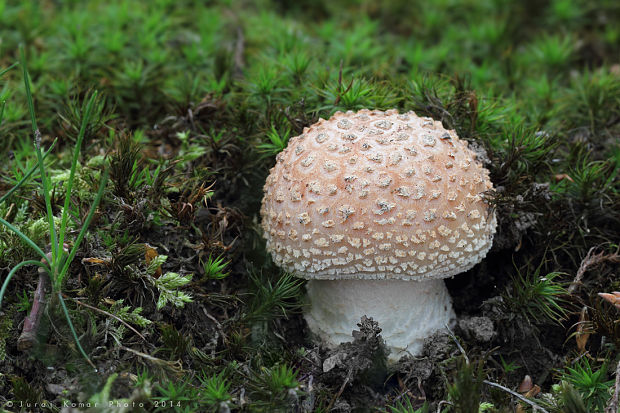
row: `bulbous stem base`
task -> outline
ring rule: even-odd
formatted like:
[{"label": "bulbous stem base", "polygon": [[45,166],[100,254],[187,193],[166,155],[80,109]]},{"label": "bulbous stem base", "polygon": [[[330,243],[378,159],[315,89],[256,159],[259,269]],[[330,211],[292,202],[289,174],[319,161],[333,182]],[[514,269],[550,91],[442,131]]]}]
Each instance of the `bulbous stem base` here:
[{"label": "bulbous stem base", "polygon": [[352,341],[352,331],[358,329],[357,325],[364,314],[378,322],[390,353],[388,358],[389,362],[395,362],[406,354],[416,355],[421,352],[424,339],[432,335],[437,330],[445,328],[455,317],[450,297],[443,279],[418,281],[388,280],[310,280],[306,285],[311,306],[305,313],[305,318],[312,332],[316,335],[327,345],[332,347],[344,342]]}]

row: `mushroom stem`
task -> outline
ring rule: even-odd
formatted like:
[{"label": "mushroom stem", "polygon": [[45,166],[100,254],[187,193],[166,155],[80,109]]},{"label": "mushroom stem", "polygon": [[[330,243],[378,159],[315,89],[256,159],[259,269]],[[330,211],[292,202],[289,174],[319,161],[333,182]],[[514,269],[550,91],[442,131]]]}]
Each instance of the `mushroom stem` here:
[{"label": "mushroom stem", "polygon": [[401,357],[407,354],[415,355],[421,352],[424,339],[431,336],[434,331],[444,328],[455,316],[448,291],[442,279],[430,279],[421,281],[395,280],[386,279],[374,280],[346,279],[348,280],[309,280],[306,286],[311,307],[305,314],[305,318],[312,332],[317,335],[330,347],[352,340],[351,334],[362,316],[366,315],[378,322],[390,353],[388,358],[389,362],[396,362]]}]

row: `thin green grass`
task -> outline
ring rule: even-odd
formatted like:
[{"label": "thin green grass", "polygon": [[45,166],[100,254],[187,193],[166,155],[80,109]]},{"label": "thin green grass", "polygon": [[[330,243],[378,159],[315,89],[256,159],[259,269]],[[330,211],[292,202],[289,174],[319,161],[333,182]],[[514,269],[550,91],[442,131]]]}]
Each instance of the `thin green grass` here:
[{"label": "thin green grass", "polygon": [[[63,282],[67,275],[69,267],[85,235],[97,207],[103,195],[108,178],[108,170],[105,170],[101,179],[98,192],[86,218],[69,254],[65,257],[64,244],[70,212],[70,202],[74,181],[76,167],[81,145],[97,94],[93,93],[88,103],[77,140],[73,155],[70,172],[70,177],[66,187],[65,202],[61,217],[61,225],[58,234],[55,227],[50,194],[51,190],[50,178],[47,172],[43,161],[51,149],[44,153],[41,148],[41,134],[38,128],[35,113],[24,49],[22,47],[20,51],[27,101],[30,113],[35,150],[37,157],[40,176],[42,193],[45,199],[51,248],[51,257],[47,256],[43,250],[14,226],[1,218],[0,223],[16,234],[37,253],[42,257],[42,262],[30,260],[24,261],[16,265],[9,273],[0,290],[0,305],[9,283],[17,271],[25,265],[36,265],[42,267],[49,276],[52,283],[53,293],[58,299],[63,311],[76,344],[81,354],[93,368],[96,368],[86,353],[81,344],[62,295]],[[0,198],[0,202],[4,201],[12,193],[25,183],[36,168],[32,168],[7,194]]]}]

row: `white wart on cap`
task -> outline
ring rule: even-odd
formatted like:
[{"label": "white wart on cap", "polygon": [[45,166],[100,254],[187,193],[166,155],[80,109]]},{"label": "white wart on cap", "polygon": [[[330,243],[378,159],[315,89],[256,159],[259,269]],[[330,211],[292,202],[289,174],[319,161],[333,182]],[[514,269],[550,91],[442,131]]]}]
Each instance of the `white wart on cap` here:
[{"label": "white wart on cap", "polygon": [[[321,120],[290,140],[286,149],[277,156],[277,162],[266,181],[261,211],[263,228],[268,248],[276,264],[300,277],[316,280],[425,280],[445,278],[466,271],[482,260],[491,247],[497,221],[483,198],[483,193],[492,189],[488,171],[477,161],[475,155],[453,130],[445,130],[441,123],[409,112],[362,110],[358,112],[337,113],[328,120]],[[322,333],[314,324],[339,315],[325,314],[314,307],[306,316],[311,328],[330,343],[345,341],[329,337],[333,332]],[[378,310],[369,307],[366,313],[350,316],[356,318],[344,333],[348,337],[362,315],[373,317],[384,327],[384,338],[390,343]],[[439,306],[447,307],[439,328],[453,315],[449,297],[445,291],[438,294],[447,296]],[[317,290],[321,282],[308,285],[311,301],[316,294],[326,295]],[[336,286],[327,282],[324,288],[337,290]],[[414,302],[407,300],[405,306],[411,310]],[[410,283],[406,289],[415,288],[417,283]],[[376,297],[381,302],[390,298]]]}]

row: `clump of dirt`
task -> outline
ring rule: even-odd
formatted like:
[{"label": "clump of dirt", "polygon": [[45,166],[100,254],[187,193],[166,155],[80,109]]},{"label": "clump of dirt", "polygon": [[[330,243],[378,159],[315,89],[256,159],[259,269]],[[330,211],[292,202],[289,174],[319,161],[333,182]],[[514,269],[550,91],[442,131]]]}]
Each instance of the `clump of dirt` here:
[{"label": "clump of dirt", "polygon": [[416,399],[420,401],[442,399],[445,382],[444,362],[458,353],[458,349],[453,338],[447,330],[438,330],[431,336],[425,339],[422,352],[419,356],[412,357],[408,356],[402,357],[398,364],[394,367],[398,374],[397,379],[401,392],[408,394],[410,398]]},{"label": "clump of dirt", "polygon": [[488,343],[495,338],[497,334],[493,322],[490,318],[482,316],[483,317],[475,316],[465,316],[458,320],[457,327],[458,325],[458,331],[463,338],[468,341],[474,341],[481,344]]},{"label": "clump of dirt", "polygon": [[351,411],[353,407],[374,405],[384,400],[384,396],[379,393],[387,376],[387,357],[388,351],[384,341],[380,334],[382,330],[377,322],[370,318],[363,316],[357,325],[360,329],[352,331],[353,341],[349,343],[342,343],[334,349],[328,351],[322,359],[322,364],[319,370],[315,372],[322,384],[339,388],[330,404],[336,411]]},{"label": "clump of dirt", "polygon": [[[550,374],[552,369],[563,365],[560,355],[565,342],[564,330],[561,326],[545,325],[545,329],[540,329],[515,314],[509,313],[504,310],[502,297],[498,296],[485,301],[482,306],[482,314],[498,328],[490,343],[498,347],[498,352],[506,363],[525,367],[525,371],[540,384],[551,378]],[[522,379],[523,373],[519,372],[510,378],[514,381]]]}]

